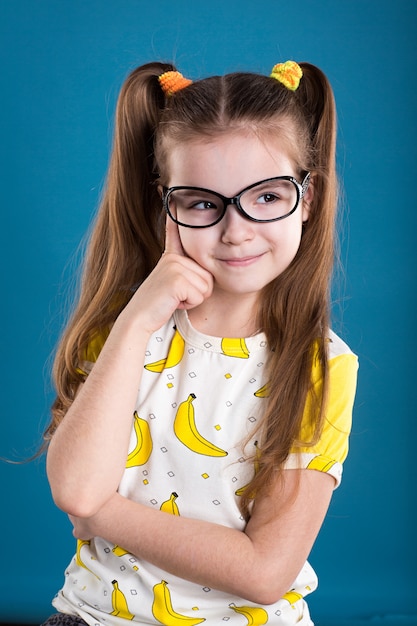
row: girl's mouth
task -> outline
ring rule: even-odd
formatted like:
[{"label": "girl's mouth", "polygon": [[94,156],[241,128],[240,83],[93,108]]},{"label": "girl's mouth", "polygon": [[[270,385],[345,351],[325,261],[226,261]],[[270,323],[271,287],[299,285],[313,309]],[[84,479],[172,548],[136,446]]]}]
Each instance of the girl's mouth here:
[{"label": "girl's mouth", "polygon": [[220,258],[221,262],[231,267],[243,267],[248,266],[258,261],[264,254],[260,254],[258,255],[249,256],[243,257],[232,257],[221,259]]}]

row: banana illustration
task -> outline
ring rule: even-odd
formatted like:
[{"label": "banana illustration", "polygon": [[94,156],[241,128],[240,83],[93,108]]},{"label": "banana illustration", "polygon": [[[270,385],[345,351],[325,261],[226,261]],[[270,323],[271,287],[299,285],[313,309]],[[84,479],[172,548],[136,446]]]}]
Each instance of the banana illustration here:
[{"label": "banana illustration", "polygon": [[232,609],[237,613],[244,615],[247,619],[247,626],[262,626],[268,622],[268,614],[266,610],[260,607],[242,606],[237,606],[233,603],[228,605]]},{"label": "banana illustration", "polygon": [[140,418],[136,411],[134,413],[134,428],[137,438],[137,442],[135,447],[128,455],[126,463],[126,468],[137,466],[145,464],[148,460],[152,451],[153,445],[149,426],[145,419]]},{"label": "banana illustration", "polygon": [[163,502],[160,508],[161,511],[175,515],[180,516],[180,514],[178,506],[175,501],[178,497],[178,494],[176,492],[172,492],[172,493],[169,499]]},{"label": "banana illustration", "polygon": [[115,555],[116,556],[120,557],[125,555],[128,554],[129,554],[129,552],[120,546],[116,545],[115,545],[112,550],[112,551]]},{"label": "banana illustration", "polygon": [[322,455],[317,455],[311,460],[307,466],[308,469],[313,469],[318,470],[324,472],[328,472],[331,468],[337,462],[334,460],[329,458]]},{"label": "banana illustration", "polygon": [[289,591],[282,596],[282,599],[284,599],[288,601],[291,605],[295,604],[296,602],[303,598],[304,597],[300,594],[294,591]]},{"label": "banana illustration", "polygon": [[165,626],[195,626],[205,621],[205,618],[196,618],[183,615],[178,613],[172,608],[171,597],[166,581],[162,581],[153,587],[154,597],[152,608],[152,612],[154,616],[159,622]]},{"label": "banana illustration", "polygon": [[76,561],[77,565],[86,569],[88,569],[85,564],[81,558],[80,554],[82,546],[85,545],[90,545],[90,540],[79,540],[78,538],[77,542],[76,555]]},{"label": "banana illustration", "polygon": [[115,616],[129,620],[133,620],[134,616],[129,610],[125,596],[121,590],[119,589],[117,580],[113,580],[112,583],[113,587],[112,596],[112,604],[113,610],[111,615]]},{"label": "banana illustration", "polygon": [[[256,447],[256,451],[254,463],[254,469],[255,475],[258,473],[259,469],[259,465],[260,453],[261,455],[258,445],[258,441],[254,441],[254,446]],[[242,496],[245,491],[246,490],[248,485],[247,484],[240,488],[239,488],[235,491],[235,495],[238,496]]]},{"label": "banana illustration", "polygon": [[235,357],[240,358],[249,358],[249,351],[243,338],[223,338],[221,342],[221,348],[223,353],[227,356]]},{"label": "banana illustration", "polygon": [[220,457],[227,456],[227,452],[219,448],[201,436],[196,427],[194,407],[192,403],[196,396],[192,392],[188,398],[179,405],[174,422],[174,431],[178,439],[187,447],[194,452],[204,455],[216,457]]},{"label": "banana illustration", "polygon": [[145,365],[145,369],[149,371],[160,373],[165,369],[174,367],[180,362],[184,354],[185,344],[184,340],[175,326],[175,331],[168,353],[167,357],[158,361]]},{"label": "banana illustration", "polygon": [[255,396],[260,398],[264,398],[269,396],[269,384],[267,383],[264,385],[254,393]]},{"label": "banana illustration", "polygon": [[100,580],[99,576],[93,572],[90,568],[88,568],[84,562],[81,557],[81,548],[85,545],[90,545],[90,540],[77,540],[76,557],[75,555],[76,564],[81,567],[85,568],[87,570],[95,576]]}]

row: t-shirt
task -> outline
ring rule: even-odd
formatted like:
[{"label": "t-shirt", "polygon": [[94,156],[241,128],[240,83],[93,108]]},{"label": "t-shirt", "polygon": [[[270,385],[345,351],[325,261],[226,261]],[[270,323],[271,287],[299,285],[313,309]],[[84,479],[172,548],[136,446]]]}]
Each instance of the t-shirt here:
[{"label": "t-shirt", "polygon": [[[205,335],[192,328],[185,311],[178,310],[168,322],[150,338],[146,352],[144,370],[134,412],[130,445],[119,493],[125,497],[168,513],[208,521],[243,531],[246,525],[239,506],[242,491],[253,475],[257,448],[255,429],[263,412],[268,391],[264,373],[268,350],[265,335],[261,333],[247,338],[218,338]],[[246,623],[280,625],[311,622],[300,620],[309,613],[303,598],[317,587],[317,578],[308,561],[284,597],[272,605],[262,606],[217,590],[181,579],[100,538],[78,542],[76,553],[65,573],[65,584],[52,603],[60,611],[79,615],[90,625],[101,624],[119,626],[131,620],[139,624],[192,625],[205,622],[206,626],[224,624],[237,625]],[[308,468],[332,474],[337,486],[341,481],[342,464],[347,454],[358,359],[342,340],[328,331],[330,387],[328,405],[322,436],[315,446],[290,451],[286,468]],[[309,441],[308,400],[301,434]],[[318,389],[321,383],[318,367],[313,366],[313,380]],[[98,349],[94,345],[87,358],[95,359]],[[87,372],[93,364],[86,362],[83,367]]]}]

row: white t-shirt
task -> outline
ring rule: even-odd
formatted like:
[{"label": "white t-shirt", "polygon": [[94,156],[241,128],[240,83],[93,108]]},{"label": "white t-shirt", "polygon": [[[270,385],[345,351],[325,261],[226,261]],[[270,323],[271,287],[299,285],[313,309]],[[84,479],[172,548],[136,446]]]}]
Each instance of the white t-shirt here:
[{"label": "white t-shirt", "polygon": [[[253,476],[254,463],[246,459],[256,453],[256,436],[251,436],[263,411],[267,389],[264,373],[267,351],[265,335],[260,334],[244,339],[224,339],[203,335],[191,327],[186,312],[178,310],[169,322],[152,336],[147,347],[144,370],[138,395],[126,468],[119,487],[120,494],[142,504],[174,514],[212,522],[243,531],[246,523],[239,508],[240,492]],[[62,612],[80,615],[90,625],[100,624],[118,626],[131,619],[136,624],[194,625],[204,622],[206,626],[224,624],[243,625],[247,623],[276,625],[311,624],[303,597],[317,588],[317,577],[307,562],[288,592],[274,605],[260,606],[238,597],[181,579],[100,538],[87,541],[78,541],[76,554],[65,572],[65,584],[53,601],[55,608]],[[357,358],[337,336],[330,331],[330,397],[322,437],[315,446],[292,452],[287,461],[287,468],[307,467],[334,475],[336,486],[341,482],[342,461],[346,458],[356,380]],[[98,351],[96,345],[91,351],[90,361],[94,360]],[[87,372],[93,364],[87,362],[84,367]],[[302,434],[308,437],[308,425]]]}]

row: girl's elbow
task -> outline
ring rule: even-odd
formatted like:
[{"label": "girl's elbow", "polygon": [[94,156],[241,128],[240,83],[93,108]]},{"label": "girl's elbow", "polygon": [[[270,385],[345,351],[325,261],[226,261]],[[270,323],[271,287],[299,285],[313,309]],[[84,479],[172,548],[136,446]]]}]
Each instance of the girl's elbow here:
[{"label": "girl's elbow", "polygon": [[266,566],[261,566],[256,575],[247,577],[245,583],[245,589],[241,591],[241,596],[254,603],[267,606],[275,603],[280,600],[291,587],[292,581],[295,577],[290,581],[289,576],[278,570],[278,568],[274,568],[270,572]]},{"label": "girl's elbow", "polygon": [[68,476],[57,475],[51,469],[47,467],[47,471],[49,483],[53,500],[56,506],[64,512],[69,515],[82,518],[87,518],[92,516],[100,509],[111,494],[107,490],[104,494],[98,489],[97,485],[91,484],[84,480],[77,480]]},{"label": "girl's elbow", "polygon": [[50,479],[50,487],[53,500],[56,506],[65,513],[72,516],[82,518],[88,518],[94,515],[102,506],[104,502],[97,497],[97,494],[93,494],[81,486],[79,486],[65,484],[61,481],[55,481]]},{"label": "girl's elbow", "polygon": [[243,595],[248,600],[256,604],[267,606],[276,603],[284,594],[283,588],[275,585],[271,585],[271,581],[268,581],[263,584],[254,586]]},{"label": "girl's elbow", "polygon": [[99,508],[92,505],[91,501],[87,501],[79,495],[71,495],[59,489],[56,490],[51,488],[52,497],[55,504],[58,508],[67,514],[75,517],[84,518],[91,517]]}]

